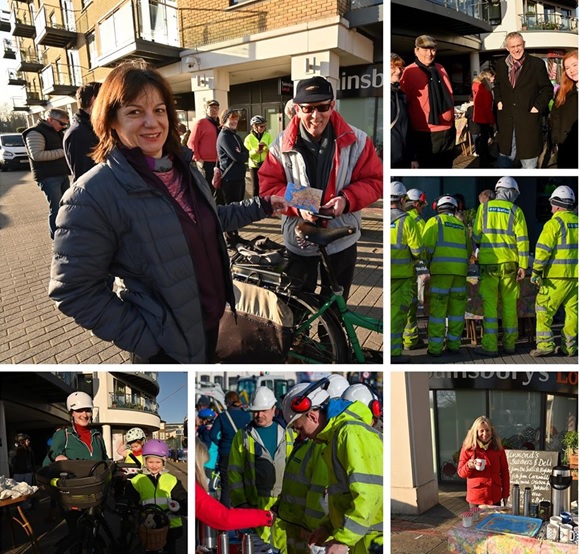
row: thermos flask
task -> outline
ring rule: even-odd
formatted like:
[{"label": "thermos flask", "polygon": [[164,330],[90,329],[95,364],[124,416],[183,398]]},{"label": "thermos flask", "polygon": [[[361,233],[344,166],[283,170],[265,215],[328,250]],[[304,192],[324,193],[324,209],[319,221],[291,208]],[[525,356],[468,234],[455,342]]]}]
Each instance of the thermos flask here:
[{"label": "thermos flask", "polygon": [[519,512],[520,500],[520,491],[519,484],[514,484],[512,487],[511,495],[512,503],[512,514],[515,515],[519,515],[520,511]]},{"label": "thermos flask", "polygon": [[529,487],[525,487],[524,491],[524,495],[523,502],[524,502],[523,509],[523,515],[526,517],[530,517],[531,492],[531,488]]},{"label": "thermos flask", "polygon": [[221,532],[218,534],[217,543],[217,553],[220,554],[229,554],[229,538],[226,532]]},{"label": "thermos flask", "polygon": [[242,554],[254,554],[254,546],[252,538],[250,534],[244,534],[242,540]]}]

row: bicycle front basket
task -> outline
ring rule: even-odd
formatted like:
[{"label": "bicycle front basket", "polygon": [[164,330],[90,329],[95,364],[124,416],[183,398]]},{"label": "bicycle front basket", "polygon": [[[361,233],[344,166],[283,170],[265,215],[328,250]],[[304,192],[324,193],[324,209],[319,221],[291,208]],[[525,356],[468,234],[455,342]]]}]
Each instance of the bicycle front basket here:
[{"label": "bicycle front basket", "polygon": [[[99,462],[94,460],[62,460],[40,469],[36,474],[38,484],[44,487],[51,497],[55,499],[66,510],[84,509],[97,506],[104,502],[111,481],[114,462],[110,461]],[[93,475],[89,474],[93,469]]]},{"label": "bicycle front basket", "polygon": [[169,527],[167,526],[157,529],[150,529],[143,526],[139,526],[138,531],[139,538],[143,546],[147,550],[160,550],[166,545]]}]

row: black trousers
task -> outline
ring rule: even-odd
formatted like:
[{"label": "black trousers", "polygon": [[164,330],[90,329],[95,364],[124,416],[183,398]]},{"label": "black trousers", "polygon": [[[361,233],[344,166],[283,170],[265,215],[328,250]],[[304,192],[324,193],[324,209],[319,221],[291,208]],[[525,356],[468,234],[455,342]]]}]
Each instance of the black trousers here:
[{"label": "black trousers", "polygon": [[[223,180],[221,189],[226,205],[233,202],[238,202],[243,200],[245,196],[245,178],[238,180]],[[238,236],[238,230],[230,231],[225,232],[226,240],[230,243],[235,243]]]},{"label": "black trousers", "polygon": [[[325,298],[331,297],[331,293],[329,276],[323,265],[320,257],[316,256],[300,256],[288,251],[289,262],[286,272],[291,279],[297,283],[297,288],[306,292],[315,292],[317,284],[319,267],[320,267],[321,285],[321,295]],[[347,300],[349,295],[354,275],[357,257],[357,243],[340,252],[330,255],[331,265],[336,275],[339,285],[343,287],[345,300]]]},{"label": "black trousers", "polygon": [[259,169],[259,165],[258,167],[250,167],[250,174],[252,186],[252,194],[255,198],[255,196],[259,196],[259,177],[258,173]]},{"label": "black trousers", "polygon": [[411,133],[411,143],[416,152],[420,169],[433,168],[452,168],[455,155],[454,153],[456,136],[455,128],[453,125],[449,130],[430,133],[413,131]]}]

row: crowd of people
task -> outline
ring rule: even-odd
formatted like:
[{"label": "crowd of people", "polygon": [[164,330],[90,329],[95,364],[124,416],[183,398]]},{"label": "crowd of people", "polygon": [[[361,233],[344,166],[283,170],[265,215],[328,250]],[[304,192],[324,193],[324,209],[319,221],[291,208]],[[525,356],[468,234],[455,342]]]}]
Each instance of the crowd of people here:
[{"label": "crowd of people", "polygon": [[[418,189],[407,190],[401,181],[391,182],[391,363],[408,363],[411,359],[403,354],[403,349],[414,350],[426,345],[419,335],[417,316],[417,263],[422,262],[429,272],[422,276],[422,282],[428,281],[429,313],[427,331],[427,354],[438,358],[444,351],[450,354],[459,354],[465,323],[468,266],[470,262],[479,264],[479,293],[483,306],[483,334],[477,355],[489,357],[499,356],[499,319],[503,324],[502,346],[506,355],[514,354],[518,337],[517,301],[520,294],[520,284],[526,277],[526,270],[531,269],[530,282],[538,288],[535,304],[536,320],[536,348],[529,353],[535,357],[555,355],[576,356],[578,345],[578,219],[574,191],[568,186],[556,186],[549,199],[553,216],[545,223],[535,247],[533,263],[529,259],[530,252],[527,223],[523,212],[515,203],[520,193],[518,183],[511,177],[502,177],[497,181],[494,191],[482,191],[471,233],[467,228],[462,216],[462,199],[452,195],[443,195],[432,203],[438,214],[424,223],[420,215],[427,202],[426,195]],[[565,312],[561,344],[557,347],[554,340],[553,319],[561,305]],[[499,314],[499,299],[502,307]]]},{"label": "crowd of people", "polygon": [[[490,68],[481,71],[473,80],[471,90],[472,108],[467,117],[473,135],[480,168],[546,167],[554,157],[558,168],[578,168],[578,50],[570,50],[563,56],[560,83],[551,83],[545,63],[538,57],[526,53],[524,37],[518,32],[510,32],[506,36],[504,45],[509,54]],[[456,138],[454,97],[452,83],[444,66],[436,62],[437,41],[429,35],[421,35],[415,39],[414,62],[405,67],[404,59],[396,53],[391,54],[391,168],[452,168],[455,155]],[[490,148],[493,143],[498,149],[496,160]],[[543,132],[547,120],[548,132]]]},{"label": "crowd of people", "polygon": [[[198,402],[196,456],[196,518],[216,530],[251,529],[255,552],[264,553],[297,554],[322,548],[329,554],[382,552],[383,494],[383,474],[382,409],[378,397],[365,384],[350,384],[343,376],[333,374],[316,382],[296,384],[281,400],[268,388],[261,386],[256,389],[247,408],[243,409],[237,394],[233,390],[226,394],[226,409],[218,414],[209,408],[210,399],[201,396]],[[219,456],[212,462],[210,453],[214,446]],[[217,487],[216,472],[222,485]]]}]

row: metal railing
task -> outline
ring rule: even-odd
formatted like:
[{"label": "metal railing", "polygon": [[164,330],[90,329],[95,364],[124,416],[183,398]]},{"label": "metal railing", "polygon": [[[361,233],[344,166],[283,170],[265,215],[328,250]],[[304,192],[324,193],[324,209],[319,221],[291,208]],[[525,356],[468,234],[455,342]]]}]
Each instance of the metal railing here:
[{"label": "metal railing", "polygon": [[545,14],[527,13],[525,14],[519,14],[521,29],[527,31],[564,31],[578,33],[578,18],[569,16],[564,16],[560,14]]},{"label": "metal railing", "polygon": [[46,65],[46,56],[41,57],[37,54],[28,50],[22,50],[22,49],[17,52],[17,61],[26,63],[30,63]]},{"label": "metal railing", "polygon": [[481,20],[494,24],[499,24],[501,17],[501,13],[500,0],[485,1],[483,0],[427,0],[427,1],[475,18]]},{"label": "metal railing", "polygon": [[353,10],[361,9],[384,4],[383,3],[383,0],[350,0],[348,9],[352,11]]},{"label": "metal railing", "polygon": [[58,13],[61,21],[48,20],[46,14],[46,7],[53,7],[51,6],[47,6],[43,4],[36,15],[34,23],[37,35],[41,35],[44,28],[59,29],[74,32],[76,31],[74,17],[71,12],[70,17],[68,12],[64,12],[58,7],[54,7],[55,13]]},{"label": "metal railing", "polygon": [[43,90],[47,90],[52,88],[55,86],[73,86],[77,87],[82,85],[82,80],[79,80],[74,66],[62,66],[59,68],[52,64],[45,67],[41,72],[41,77],[43,84]]},{"label": "metal railing", "polygon": [[151,413],[158,415],[159,405],[154,401],[145,397],[135,398],[131,393],[117,392],[111,392],[109,395],[109,408],[136,410]]},{"label": "metal railing", "polygon": [[34,24],[33,19],[32,21],[32,16],[27,6],[25,7],[19,7],[13,8],[11,12],[10,19],[11,23],[21,24],[24,25],[33,26]]}]

